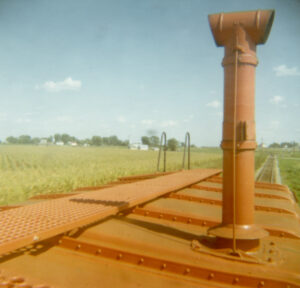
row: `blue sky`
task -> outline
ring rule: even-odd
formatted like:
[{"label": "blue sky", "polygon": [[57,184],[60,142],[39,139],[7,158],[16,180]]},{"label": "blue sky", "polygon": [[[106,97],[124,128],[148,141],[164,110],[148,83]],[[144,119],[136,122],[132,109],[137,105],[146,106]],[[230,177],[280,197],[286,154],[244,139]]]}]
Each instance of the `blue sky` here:
[{"label": "blue sky", "polygon": [[263,9],[276,9],[276,15],[268,41],[257,49],[259,63],[256,73],[256,106],[257,142],[300,141],[300,58],[299,54],[300,38],[300,0],[255,1],[147,0],[115,0],[109,1],[87,0],[83,1],[71,0],[0,0],[0,7],[0,104],[0,139],[4,140],[7,136],[27,134],[40,137],[62,132],[81,138],[97,135],[103,136],[116,135],[120,138],[136,141],[149,130],[155,130],[159,134],[165,130],[169,136],[183,141],[186,130],[191,133],[192,142],[200,146],[218,146],[221,142],[223,98],[223,70],[221,66],[223,48],[216,48],[208,23],[207,14],[223,12]]}]

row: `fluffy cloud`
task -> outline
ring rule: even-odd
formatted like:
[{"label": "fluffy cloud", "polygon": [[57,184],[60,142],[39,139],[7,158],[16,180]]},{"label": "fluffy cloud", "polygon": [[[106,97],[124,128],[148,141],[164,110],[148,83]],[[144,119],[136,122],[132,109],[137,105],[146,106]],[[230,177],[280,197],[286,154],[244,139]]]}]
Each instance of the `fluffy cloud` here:
[{"label": "fluffy cloud", "polygon": [[274,104],[278,104],[284,101],[284,98],[282,96],[277,95],[273,96],[270,100],[270,102]]},{"label": "fluffy cloud", "polygon": [[214,101],[207,103],[206,106],[214,108],[217,108],[221,106],[221,102],[217,100],[214,100]]},{"label": "fluffy cloud", "polygon": [[297,67],[288,68],[286,65],[280,65],[278,66],[273,68],[273,69],[275,72],[276,76],[280,77],[281,76],[300,76],[300,72]]},{"label": "fluffy cloud", "polygon": [[177,122],[172,120],[165,120],[167,121],[163,121],[161,124],[161,127],[172,127],[177,125]]},{"label": "fluffy cloud", "polygon": [[40,85],[36,85],[35,89],[36,88],[38,90],[42,89],[47,91],[50,92],[58,92],[62,91],[71,90],[75,91],[80,89],[82,85],[81,81],[79,80],[74,80],[70,77],[68,77],[62,81],[55,82],[53,81],[46,81],[44,84]]}]

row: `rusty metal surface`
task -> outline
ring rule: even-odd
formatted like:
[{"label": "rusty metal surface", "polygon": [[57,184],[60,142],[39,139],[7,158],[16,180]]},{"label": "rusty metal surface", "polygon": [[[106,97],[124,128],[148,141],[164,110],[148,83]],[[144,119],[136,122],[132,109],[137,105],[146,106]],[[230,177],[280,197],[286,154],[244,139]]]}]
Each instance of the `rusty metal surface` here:
[{"label": "rusty metal surface", "polygon": [[[179,178],[185,182],[185,186],[173,192],[165,198],[160,198],[143,205],[127,210],[103,222],[97,223],[69,232],[67,237],[45,240],[27,248],[1,257],[0,267],[7,275],[6,280],[16,276],[21,276],[34,287],[40,283],[53,287],[96,287],[99,280],[103,287],[122,286],[137,287],[229,287],[233,285],[239,287],[300,287],[300,276],[297,268],[300,264],[300,226],[294,215],[267,211],[255,211],[255,222],[261,225],[265,225],[270,234],[262,243],[259,253],[235,259],[222,251],[216,250],[197,242],[207,238],[207,229],[221,222],[221,206],[203,202],[195,202],[174,197],[174,195],[200,195],[204,193],[205,197],[222,200],[222,194],[193,188],[194,183],[186,186],[187,180],[179,177],[180,173],[161,177],[169,180],[160,182],[165,183]],[[140,187],[139,194],[143,195],[149,184],[162,179],[145,180],[134,183]],[[272,207],[279,209],[286,200],[273,200]],[[119,196],[133,184],[118,185]],[[86,192],[86,199],[101,191],[100,196],[105,190]],[[207,186],[211,178],[200,181],[199,186]],[[53,200],[45,200],[46,204],[67,198]],[[290,209],[299,214],[298,210],[291,204]],[[165,189],[164,185],[159,189]]]},{"label": "rusty metal surface", "polygon": [[220,174],[220,170],[199,169],[191,171],[184,171],[162,177],[129,184],[125,184],[121,187],[117,186],[98,191],[88,192],[84,194],[75,195],[59,199],[51,200],[1,212],[0,227],[0,253],[4,253],[67,231],[71,229],[97,221],[121,211],[163,195],[183,188],[216,174]]}]

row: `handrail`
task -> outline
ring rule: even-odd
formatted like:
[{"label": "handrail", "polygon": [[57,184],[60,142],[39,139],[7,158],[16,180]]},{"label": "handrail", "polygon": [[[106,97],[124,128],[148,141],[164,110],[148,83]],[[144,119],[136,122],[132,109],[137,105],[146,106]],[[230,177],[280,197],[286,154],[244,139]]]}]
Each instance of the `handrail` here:
[{"label": "handrail", "polygon": [[[160,143],[160,147],[158,157],[157,168],[157,172],[159,172],[160,168],[160,158],[161,156],[162,144],[164,147],[164,165],[163,172],[166,172],[166,159],[167,143],[167,137],[165,132],[162,132],[161,137]],[[164,141],[164,145],[163,145],[163,139]]]},{"label": "handrail", "polygon": [[186,147],[188,144],[188,170],[190,170],[190,133],[188,132],[186,132],[185,136],[184,149],[183,160],[182,165],[182,169],[184,169],[185,163]]}]

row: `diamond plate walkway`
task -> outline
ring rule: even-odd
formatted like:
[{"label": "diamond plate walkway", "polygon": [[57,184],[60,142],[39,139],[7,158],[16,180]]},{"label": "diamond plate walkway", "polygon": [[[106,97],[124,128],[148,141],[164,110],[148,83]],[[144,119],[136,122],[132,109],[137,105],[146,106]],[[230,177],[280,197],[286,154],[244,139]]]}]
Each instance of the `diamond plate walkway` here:
[{"label": "diamond plate walkway", "polygon": [[50,200],[30,205],[1,212],[0,227],[0,254],[6,253],[25,246],[60,234],[81,226],[90,224],[94,222],[116,214],[120,211],[127,209],[146,202],[168,193],[179,190],[199,182],[214,175],[221,173],[221,170],[211,169],[196,169],[194,170],[182,171],[152,179],[117,186],[92,192],[88,192],[54,200]]}]

